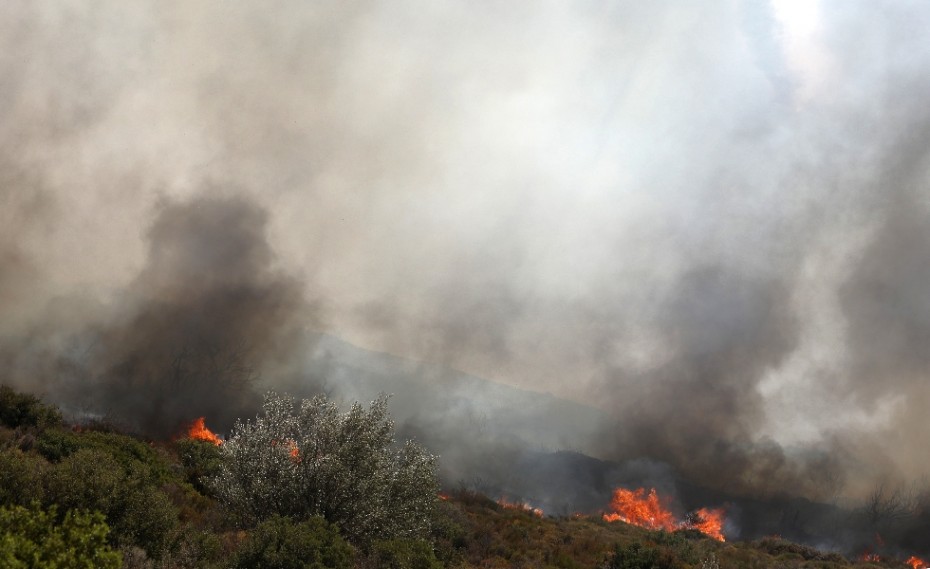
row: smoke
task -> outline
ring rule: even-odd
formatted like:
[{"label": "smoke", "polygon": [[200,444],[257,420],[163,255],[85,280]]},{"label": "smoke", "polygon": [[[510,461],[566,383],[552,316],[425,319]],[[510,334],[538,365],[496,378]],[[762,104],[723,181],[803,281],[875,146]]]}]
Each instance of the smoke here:
[{"label": "smoke", "polygon": [[274,266],[274,255],[266,240],[267,212],[245,199],[232,197],[201,197],[188,202],[163,202],[146,234],[148,249],[145,265],[116,301],[67,331],[61,349],[42,337],[47,331],[29,336],[39,351],[25,362],[28,379],[43,381],[52,398],[74,411],[85,410],[104,414],[150,436],[166,437],[177,433],[178,427],[198,416],[209,416],[215,424],[228,428],[236,418],[252,414],[261,401],[256,383],[263,374],[286,378],[288,361],[294,359],[294,350],[307,348],[304,328],[317,323],[317,309],[306,301],[298,280]]},{"label": "smoke", "polygon": [[298,281],[273,266],[274,256],[265,238],[267,213],[245,200],[230,198],[200,198],[188,203],[165,203],[148,232],[149,248],[146,266],[128,288],[127,307],[116,321],[99,330],[89,359],[95,402],[133,420],[145,432],[164,436],[189,418],[207,415],[219,425],[229,425],[237,418],[253,413],[258,404],[253,384],[263,370],[275,376],[275,363],[289,360],[303,337],[302,328],[316,323],[316,314],[304,300]]},{"label": "smoke", "polygon": [[[927,85],[930,50],[923,39],[930,11],[918,1],[879,6],[871,2],[740,1],[721,3],[636,2],[544,4],[317,2],[238,3],[190,2],[5,3],[0,12],[0,312],[0,350],[9,380],[78,407],[122,417],[159,436],[205,413],[222,426],[249,409],[263,386],[341,388],[304,357],[321,331],[363,347],[441,365],[595,407],[609,417],[579,450],[605,459],[660,460],[688,478],[757,497],[788,492],[814,498],[865,494],[879,480],[902,482],[930,475],[926,444],[928,306]],[[441,413],[422,413],[411,430],[429,431]]]}]

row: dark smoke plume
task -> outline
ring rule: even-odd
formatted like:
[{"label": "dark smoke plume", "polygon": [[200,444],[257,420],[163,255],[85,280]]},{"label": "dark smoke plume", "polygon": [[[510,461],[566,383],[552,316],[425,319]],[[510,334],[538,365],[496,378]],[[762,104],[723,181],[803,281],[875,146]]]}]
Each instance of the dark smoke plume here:
[{"label": "dark smoke plume", "polygon": [[605,393],[619,413],[616,430],[607,438],[618,445],[616,456],[656,458],[668,462],[695,481],[740,494],[763,496],[775,491],[817,497],[837,489],[840,464],[829,464],[825,457],[814,460],[789,457],[775,441],[755,439],[764,418],[764,400],[758,389],[767,372],[779,366],[797,346],[799,322],[790,304],[790,289],[786,278],[764,280],[736,273],[723,267],[704,267],[684,275],[668,300],[662,303],[661,330],[674,356],[655,369],[639,375],[617,371]]},{"label": "dark smoke plume", "polygon": [[262,368],[272,369],[275,362],[289,359],[303,328],[316,319],[304,300],[298,281],[274,266],[275,257],[266,240],[268,213],[243,198],[200,198],[184,203],[163,204],[147,234],[149,243],[146,267],[130,285],[126,295],[127,310],[116,322],[97,331],[88,370],[97,402],[135,423],[146,433],[164,436],[184,421],[204,415],[223,426],[255,410],[257,395],[253,384]]},{"label": "dark smoke plume", "polygon": [[[79,348],[47,355],[59,363],[51,369],[38,366],[31,370],[50,397],[69,408],[102,414],[149,436],[166,437],[178,433],[185,423],[204,415],[218,428],[228,428],[236,418],[252,414],[260,402],[259,380],[262,372],[278,372],[304,338],[303,329],[316,321],[316,311],[305,301],[299,281],[275,266],[275,256],[266,239],[268,213],[247,199],[232,197],[203,197],[184,202],[170,201],[161,204],[147,233],[148,251],[145,265],[110,309],[108,319],[82,323],[86,328],[75,330],[65,343]],[[42,345],[48,346],[47,340],[34,337]]]}]

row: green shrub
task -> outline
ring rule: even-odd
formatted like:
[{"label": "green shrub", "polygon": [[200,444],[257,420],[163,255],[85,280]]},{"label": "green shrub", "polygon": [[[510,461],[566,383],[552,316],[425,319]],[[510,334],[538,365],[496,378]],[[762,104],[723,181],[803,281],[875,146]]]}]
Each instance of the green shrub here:
[{"label": "green shrub", "polygon": [[353,554],[352,548],[344,541],[335,527],[319,517],[313,517],[301,522],[295,522],[285,517],[273,516],[256,527],[242,545],[236,555],[232,566],[237,569],[321,569],[325,568],[340,569],[348,569],[352,566]]},{"label": "green shrub", "polygon": [[381,569],[441,569],[442,565],[435,556],[431,544],[425,540],[395,539],[373,542],[369,556],[371,566]]},{"label": "green shrub", "polygon": [[56,407],[43,404],[40,399],[32,395],[17,392],[8,386],[0,384],[0,423],[12,428],[29,427],[46,428],[62,424],[62,416]]},{"label": "green shrub", "polygon": [[219,473],[222,465],[222,457],[220,449],[217,445],[209,442],[186,438],[178,440],[175,444],[185,475],[186,480],[200,492],[206,494],[210,493],[209,485],[205,482]]},{"label": "green shrub", "polygon": [[625,546],[616,545],[614,551],[605,566],[606,569],[680,569],[684,566],[669,552],[662,548],[648,548],[639,543],[633,543]]},{"label": "green shrub", "polygon": [[446,501],[441,501],[435,511],[433,517],[430,539],[433,543],[436,556],[444,565],[452,565],[461,559],[468,545],[466,526],[468,522],[467,518],[461,510]]},{"label": "green shrub", "polygon": [[248,524],[277,514],[302,519],[318,515],[337,525],[352,542],[364,544],[374,539],[427,537],[438,490],[435,458],[410,441],[397,450],[393,438],[393,423],[387,415],[387,398],[383,395],[366,411],[357,403],[347,413],[340,413],[336,405],[321,397],[296,403],[290,398],[269,394],[261,415],[251,422],[238,422],[222,447],[223,463],[211,486],[220,500]]},{"label": "green shrub", "polygon": [[42,458],[30,453],[25,453],[17,449],[0,450],[0,505],[18,505],[25,506],[36,500],[42,500],[44,496],[44,481],[48,465]]},{"label": "green shrub", "polygon": [[34,450],[50,461],[57,462],[77,451],[81,446],[78,436],[72,432],[59,429],[48,429],[40,434],[35,443]]},{"label": "green shrub", "polygon": [[160,491],[149,469],[143,464],[135,462],[125,467],[111,455],[100,450],[82,449],[64,459],[52,468],[47,479],[47,501],[69,509],[95,509],[103,512],[112,529],[114,542],[122,546],[134,545],[141,547],[153,558],[159,558],[168,547],[172,531],[177,527],[178,519],[177,512],[166,495]]},{"label": "green shrub", "polygon": [[41,433],[36,441],[35,450],[54,463],[62,460],[82,449],[100,451],[110,456],[124,468],[129,468],[136,464],[144,465],[154,481],[167,482],[178,478],[171,472],[166,458],[150,445],[130,436],[113,432],[75,432],[59,429],[50,429]]},{"label": "green shrub", "polygon": [[33,505],[30,509],[20,506],[0,507],[0,566],[12,569],[91,569],[118,569],[122,562],[122,556],[107,545],[108,528],[100,512],[86,513],[67,512],[60,524],[56,523],[57,513],[54,507],[46,512]]}]

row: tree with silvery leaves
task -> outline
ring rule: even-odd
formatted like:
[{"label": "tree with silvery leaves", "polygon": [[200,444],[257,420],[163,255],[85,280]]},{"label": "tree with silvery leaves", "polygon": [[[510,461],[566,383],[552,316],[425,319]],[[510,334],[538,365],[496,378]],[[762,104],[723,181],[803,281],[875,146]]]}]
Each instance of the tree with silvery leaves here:
[{"label": "tree with silvery leaves", "polygon": [[409,441],[398,447],[393,439],[394,425],[387,412],[388,396],[382,395],[366,410],[357,402],[345,414],[323,396],[299,401],[270,392],[266,397],[261,413],[252,421],[237,421],[228,440],[221,446],[222,466],[210,484],[219,499],[246,524],[252,524],[277,514],[299,520],[318,515],[335,524],[350,541],[364,545],[374,539],[415,538],[427,536],[438,490],[436,459],[417,444]]}]

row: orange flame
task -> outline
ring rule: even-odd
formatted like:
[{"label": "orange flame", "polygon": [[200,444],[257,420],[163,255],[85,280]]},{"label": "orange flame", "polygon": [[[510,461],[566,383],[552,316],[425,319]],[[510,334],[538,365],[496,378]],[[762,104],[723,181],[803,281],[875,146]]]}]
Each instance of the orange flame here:
[{"label": "orange flame", "polygon": [[633,491],[619,488],[615,490],[611,504],[614,513],[604,515],[604,520],[609,522],[620,521],[654,530],[660,530],[673,531],[678,526],[671,512],[664,508],[660,503],[655,490],[651,488],[647,496],[643,487]]},{"label": "orange flame", "polygon": [[873,563],[877,563],[881,562],[881,558],[878,554],[866,552],[859,556],[859,560],[863,562]]},{"label": "orange flame", "polygon": [[[288,454],[293,462],[298,463],[300,462],[300,455],[298,446],[296,442],[292,439],[285,439],[282,446],[286,446],[288,450]],[[271,447],[277,447],[280,443],[276,440],[271,440]]]},{"label": "orange flame", "polygon": [[216,445],[221,445],[223,441],[218,436],[205,426],[205,417],[198,417],[190,426],[187,433],[189,438],[199,440],[210,442]]},{"label": "orange flame", "polygon": [[534,507],[526,503],[511,502],[503,498],[501,498],[496,501],[499,505],[507,509],[513,509],[527,512],[541,518],[544,514],[542,509]]},{"label": "orange flame", "polygon": [[691,528],[699,531],[710,537],[719,541],[726,541],[722,531],[724,520],[724,513],[722,509],[715,509],[701,508],[690,518],[687,525]]},{"label": "orange flame", "polygon": [[928,565],[925,561],[915,556],[911,556],[905,563],[909,565],[914,569],[927,569]]},{"label": "orange flame", "polygon": [[672,512],[662,505],[655,489],[650,489],[647,496],[645,489],[630,490],[619,488],[614,491],[611,503],[612,513],[603,514],[603,519],[608,522],[620,521],[653,530],[673,531],[677,529],[695,529],[716,540],[725,541],[722,529],[724,522],[724,512],[720,509],[701,508],[684,522],[678,522]]}]

